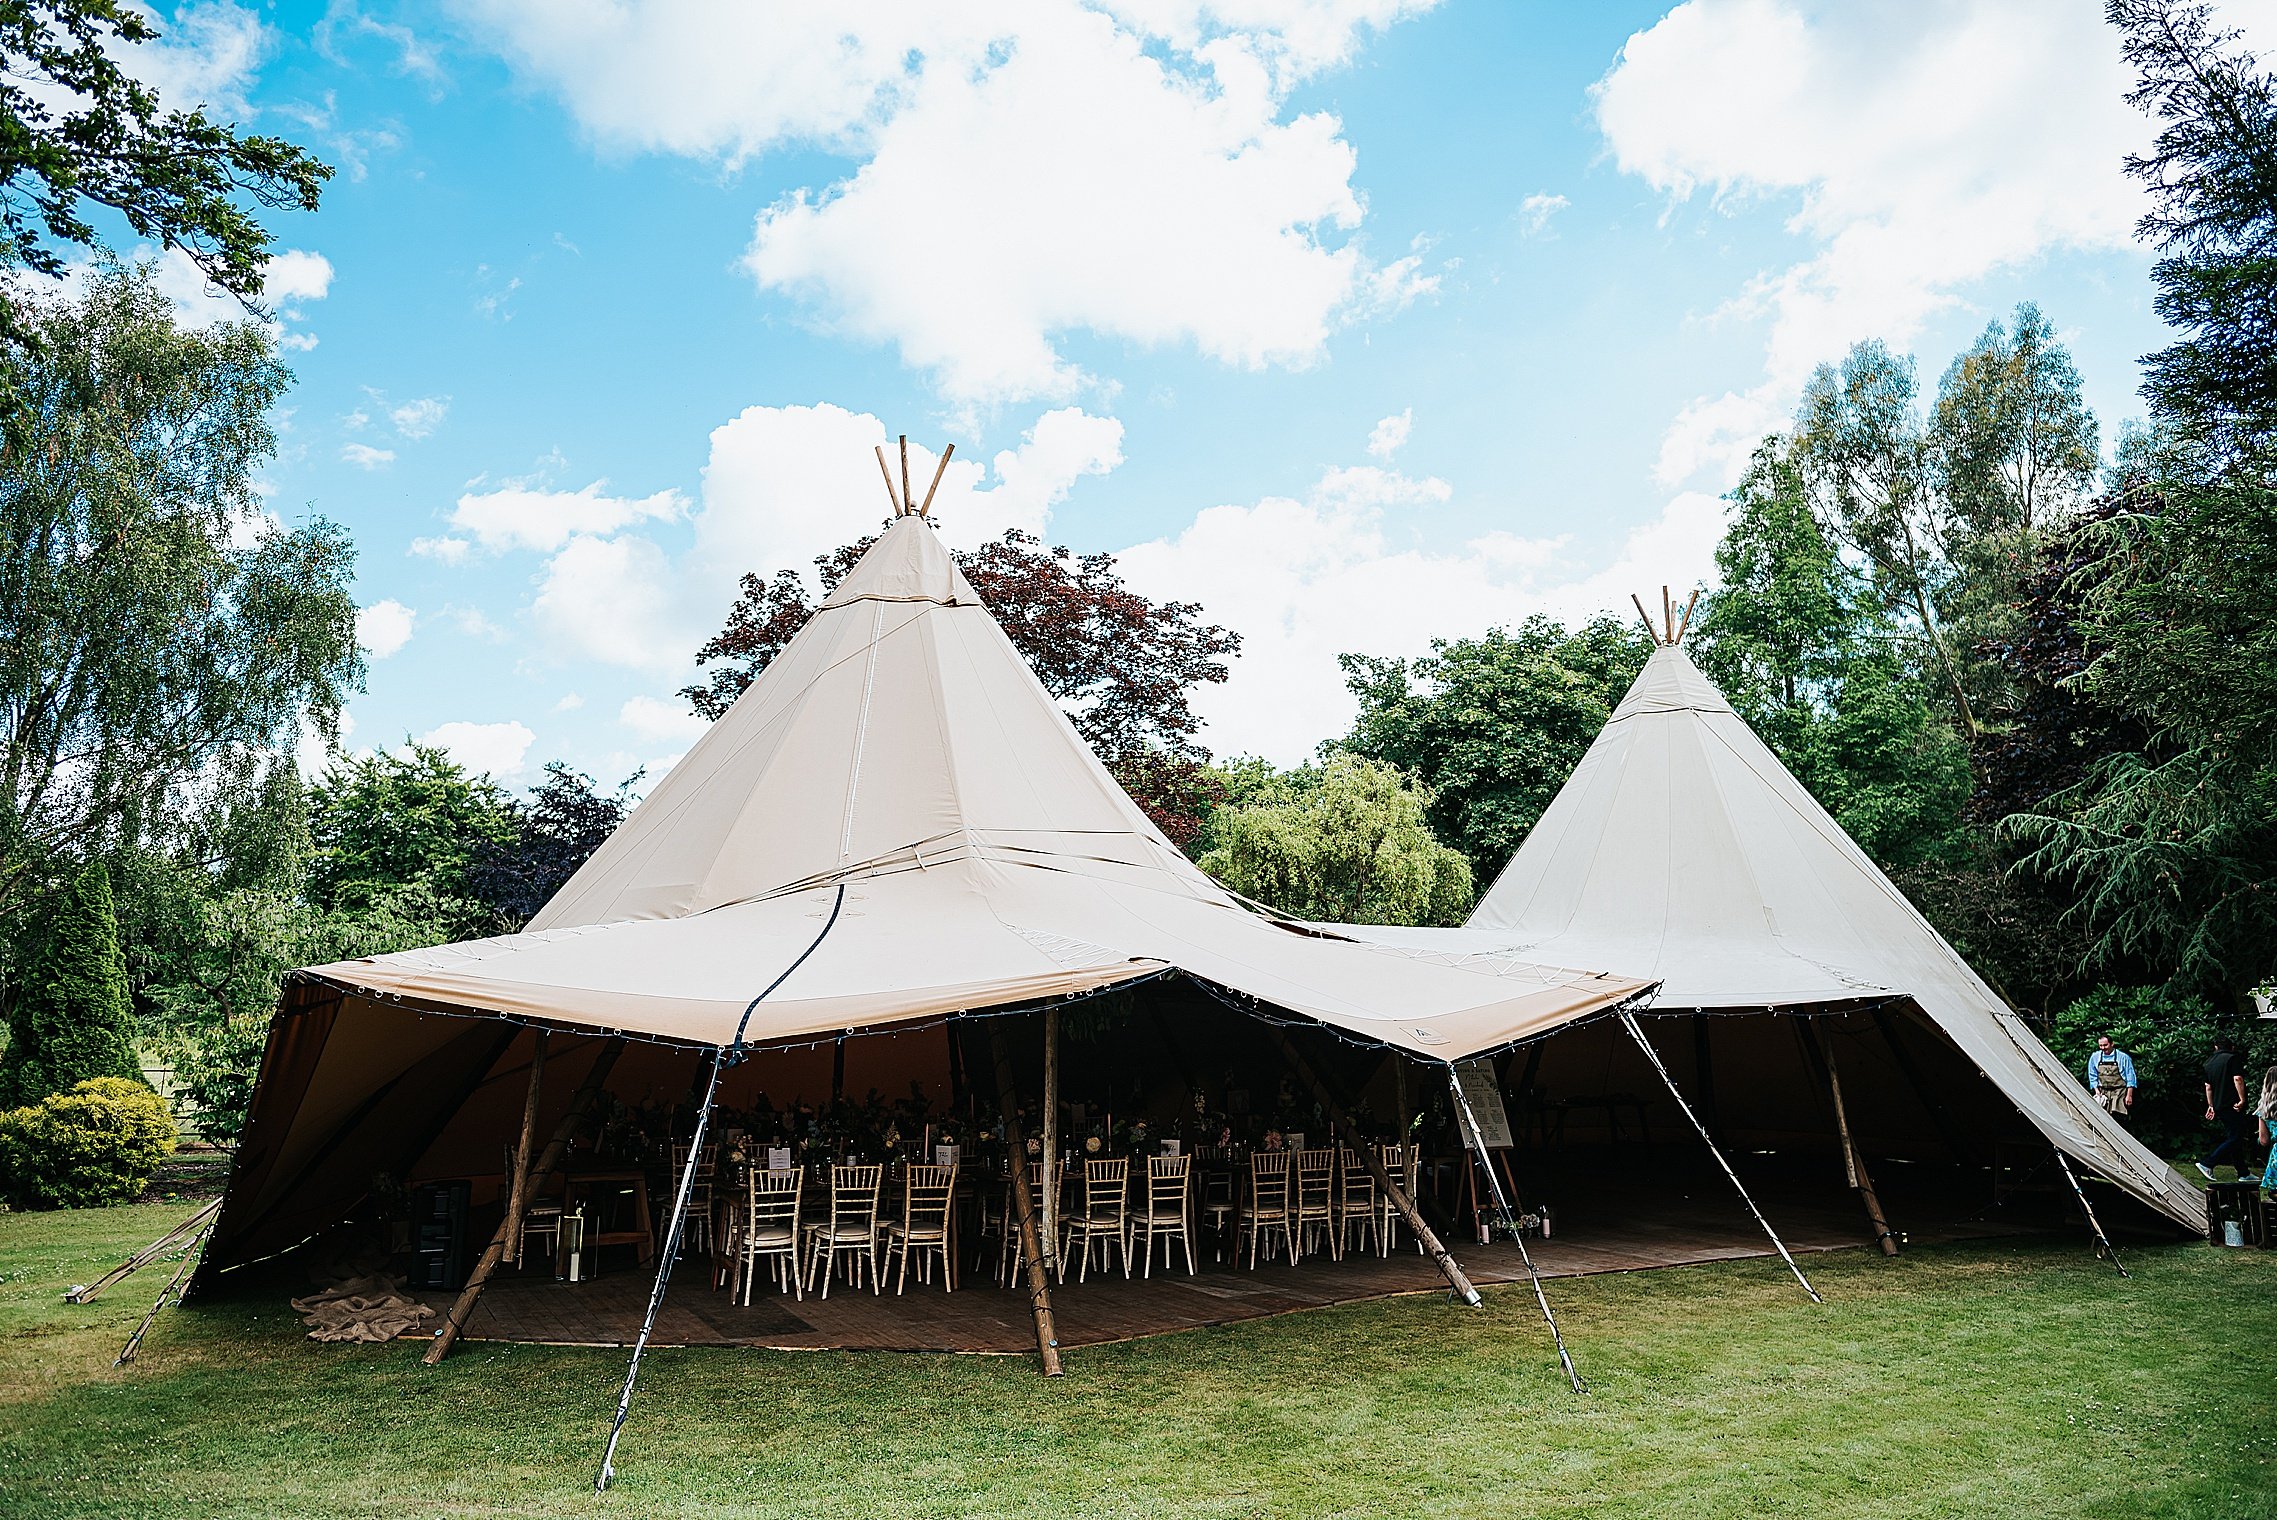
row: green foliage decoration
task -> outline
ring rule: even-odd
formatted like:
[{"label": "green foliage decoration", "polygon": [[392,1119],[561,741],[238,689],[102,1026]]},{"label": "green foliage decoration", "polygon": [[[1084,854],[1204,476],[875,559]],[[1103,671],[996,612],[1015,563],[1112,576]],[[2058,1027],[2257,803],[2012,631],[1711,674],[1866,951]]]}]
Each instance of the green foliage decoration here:
[{"label": "green foliage decoration", "polygon": [[132,1201],[177,1143],[177,1126],[163,1099],[139,1080],[96,1076],[36,1103],[0,1113],[0,1195],[12,1209],[41,1209],[92,1207]]}]

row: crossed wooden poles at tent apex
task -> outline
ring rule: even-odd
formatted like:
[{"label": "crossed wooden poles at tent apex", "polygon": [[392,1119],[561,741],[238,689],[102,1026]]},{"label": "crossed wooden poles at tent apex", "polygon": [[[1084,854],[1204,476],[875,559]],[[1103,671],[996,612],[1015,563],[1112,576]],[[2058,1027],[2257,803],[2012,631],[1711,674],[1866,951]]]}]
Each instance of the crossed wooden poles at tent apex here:
[{"label": "crossed wooden poles at tent apex", "polygon": [[1692,591],[1679,616],[1675,612],[1669,586],[1662,586],[1663,616],[1661,625],[1656,627],[1640,598],[1632,591],[1631,599],[1648,633],[1658,645],[1673,647],[1679,644],[1687,632],[1700,593],[1697,587]]},{"label": "crossed wooden poles at tent apex", "polygon": [[921,504],[912,504],[907,435],[898,435],[901,476],[898,491],[882,445],[875,446],[875,451],[896,518],[911,515],[929,518],[929,511],[955,447],[953,442],[946,445],[938,461],[935,473]]}]

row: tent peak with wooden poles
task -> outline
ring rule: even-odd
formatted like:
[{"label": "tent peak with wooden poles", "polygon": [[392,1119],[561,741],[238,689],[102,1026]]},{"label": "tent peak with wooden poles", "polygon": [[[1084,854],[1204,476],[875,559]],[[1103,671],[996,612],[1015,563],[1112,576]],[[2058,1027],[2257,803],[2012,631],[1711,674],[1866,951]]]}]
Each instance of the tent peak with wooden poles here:
[{"label": "tent peak with wooden poles", "polygon": [[[929,508],[885,468],[896,515],[803,628],[521,933],[310,967],[289,976],[200,1279],[289,1248],[349,1218],[379,1171],[403,1176],[525,1027],[549,1031],[540,1081],[598,1092],[613,1052],[642,1039],[723,1058],[995,1013],[1043,1008],[1171,974],[1189,977],[1228,1004],[1441,1063],[1466,1059],[1645,995],[1648,979],[1532,965],[1505,956],[1474,966],[1420,964],[1405,952],[1264,915],[1209,878],[1160,833],[1078,735],[940,543]],[[535,1117],[526,1117],[515,1155],[532,1158],[516,1188],[537,1191],[559,1148],[538,1149]],[[1039,1312],[1039,1343],[1054,1363],[1046,1312]],[[554,1134],[564,1145],[582,1118],[572,1112]]]},{"label": "tent peak with wooden poles", "polygon": [[[1341,931],[1449,962],[1505,955],[1528,961],[1599,966],[1657,984],[1650,1013],[1866,1013],[1886,1029],[1891,1009],[1909,1010],[1955,1047],[2054,1148],[2066,1175],[2077,1160],[2151,1208],[2194,1230],[2204,1230],[2203,1194],[2105,1114],[2030,1028],[1909,901],[1745,723],[1682,648],[1697,593],[1679,611],[1665,587],[1658,624],[1633,597],[1656,646],[1591,748],[1460,929],[1350,928]],[[1830,1050],[1809,1060],[1831,1087],[1851,1176],[1861,1172]],[[1886,1222],[1876,1223],[1884,1248],[1892,1243]]]}]

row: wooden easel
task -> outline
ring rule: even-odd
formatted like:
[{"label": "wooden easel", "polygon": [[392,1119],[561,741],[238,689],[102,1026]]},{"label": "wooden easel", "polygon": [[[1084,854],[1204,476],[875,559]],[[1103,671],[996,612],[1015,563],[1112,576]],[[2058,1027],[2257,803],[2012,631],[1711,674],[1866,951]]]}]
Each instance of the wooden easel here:
[{"label": "wooden easel", "polygon": [[1492,1163],[1501,1174],[1506,1197],[1516,1202],[1521,1196],[1508,1158],[1516,1145],[1492,1057],[1455,1066],[1456,1078],[1479,1127],[1485,1161],[1478,1149],[1465,1146],[1465,1204],[1476,1240],[1483,1245],[1489,1241],[1493,1221],[1492,1188],[1480,1188],[1480,1166]]}]

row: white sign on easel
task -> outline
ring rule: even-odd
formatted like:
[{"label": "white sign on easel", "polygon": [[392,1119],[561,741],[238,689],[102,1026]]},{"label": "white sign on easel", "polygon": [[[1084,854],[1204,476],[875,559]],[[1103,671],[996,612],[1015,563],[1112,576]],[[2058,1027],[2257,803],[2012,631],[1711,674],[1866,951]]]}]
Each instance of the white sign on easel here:
[{"label": "white sign on easel", "polygon": [[1456,1065],[1455,1070],[1462,1095],[1476,1121],[1483,1146],[1489,1150],[1514,1148],[1514,1138],[1492,1059],[1486,1058]]}]

